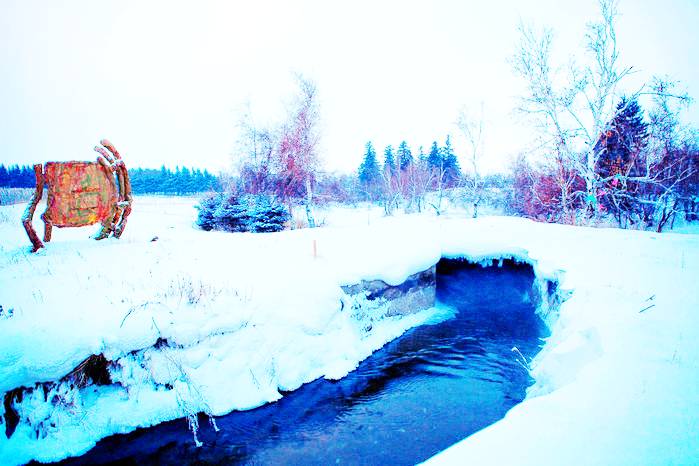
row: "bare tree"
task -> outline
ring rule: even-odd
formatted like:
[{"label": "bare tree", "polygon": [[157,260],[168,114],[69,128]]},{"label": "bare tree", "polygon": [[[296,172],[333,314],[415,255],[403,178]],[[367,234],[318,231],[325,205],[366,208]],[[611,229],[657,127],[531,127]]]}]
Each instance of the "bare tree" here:
[{"label": "bare tree", "polygon": [[406,184],[405,186],[408,199],[408,207],[414,206],[416,212],[421,212],[424,206],[426,196],[433,182],[434,176],[434,171],[430,169],[426,161],[422,159],[418,159],[407,167],[405,171]]},{"label": "bare tree", "polygon": [[392,215],[393,211],[398,208],[402,201],[403,197],[402,180],[400,172],[400,168],[397,162],[395,167],[384,167],[382,174],[383,185],[382,201],[385,215]]},{"label": "bare tree", "polygon": [[434,191],[436,198],[430,204],[438,217],[443,213],[442,204],[445,197],[447,172],[443,157],[440,157],[440,161],[439,166],[432,168],[429,172],[430,176],[427,182]]},{"label": "bare tree", "polygon": [[481,102],[479,117],[474,117],[469,115],[466,109],[462,109],[457,119],[456,124],[469,145],[468,159],[470,163],[471,175],[465,178],[465,184],[467,196],[473,207],[473,218],[477,218],[479,205],[483,199],[483,190],[484,186],[481,174],[481,163],[483,155],[484,106]]},{"label": "bare tree", "polygon": [[[684,194],[682,189],[686,180],[695,175],[697,170],[696,153],[692,148],[696,140],[696,134],[680,125],[679,118],[680,111],[688,106],[691,100],[685,93],[675,91],[676,83],[665,79],[655,78],[652,85],[654,107],[650,113],[649,138],[642,158],[644,162],[643,171],[636,177],[628,177],[628,179],[640,184],[642,188],[634,200],[643,206],[643,219],[647,226],[654,226],[659,233],[668,222],[672,223],[680,209]],[[622,182],[628,182],[625,177]]]},{"label": "bare tree", "polygon": [[245,193],[257,194],[269,192],[272,187],[274,156],[276,141],[274,131],[267,128],[260,127],[256,124],[249,101],[243,104],[237,128],[238,134],[234,156],[234,163],[240,176],[241,188]]},{"label": "bare tree", "polygon": [[[587,51],[590,57],[589,64],[581,67],[571,63],[565,84],[560,85],[561,77],[551,64],[552,33],[548,29],[539,34],[524,25],[520,26],[521,40],[513,60],[514,71],[527,81],[527,94],[522,100],[520,110],[532,116],[538,123],[541,147],[577,171],[585,182],[585,191],[571,194],[583,197],[588,213],[597,212],[597,191],[601,184],[595,167],[604,150],[597,143],[616,113],[620,82],[632,72],[632,67],[621,67],[614,22],[617,16],[617,0],[599,0],[601,19],[588,24],[586,38]],[[560,187],[567,187],[570,183],[564,182]]]},{"label": "bare tree", "polygon": [[320,163],[317,151],[320,137],[319,125],[320,121],[317,87],[313,81],[301,75],[296,75],[297,94],[289,107],[286,119],[280,130],[279,141],[276,153],[277,170],[280,175],[278,182],[281,196],[287,203],[294,197],[303,197],[309,227],[315,227],[315,221],[312,213],[313,201],[313,189],[320,167]]}]

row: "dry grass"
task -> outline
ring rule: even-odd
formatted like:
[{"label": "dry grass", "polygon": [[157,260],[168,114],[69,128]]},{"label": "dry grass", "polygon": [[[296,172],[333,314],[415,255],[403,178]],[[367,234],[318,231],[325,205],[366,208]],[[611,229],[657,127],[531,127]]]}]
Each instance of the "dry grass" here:
[{"label": "dry grass", "polygon": [[173,298],[177,300],[179,304],[185,303],[191,305],[204,304],[202,303],[213,301],[222,291],[211,285],[205,283],[200,280],[194,280],[191,276],[185,275],[179,275],[170,281],[167,291],[160,296],[164,298]]},{"label": "dry grass", "polygon": [[109,374],[108,367],[109,363],[102,354],[99,355],[91,355],[81,363],[65,377],[69,380],[78,388],[83,388],[89,385],[106,385],[111,384],[111,378]]},{"label": "dry grass", "polygon": [[0,188],[0,206],[5,205],[11,205],[19,203],[28,202],[30,199],[35,189],[29,188]]}]

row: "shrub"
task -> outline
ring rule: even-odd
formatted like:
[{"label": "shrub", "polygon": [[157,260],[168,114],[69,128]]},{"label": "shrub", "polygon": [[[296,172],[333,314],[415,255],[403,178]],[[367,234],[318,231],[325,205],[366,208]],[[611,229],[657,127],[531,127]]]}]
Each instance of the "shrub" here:
[{"label": "shrub", "polygon": [[233,232],[274,232],[283,230],[291,217],[287,209],[273,197],[268,195],[260,194],[256,195],[218,195],[204,199],[197,207],[199,211],[197,223],[204,230],[210,230],[215,229]]},{"label": "shrub", "polygon": [[230,196],[221,198],[213,213],[214,223],[216,229],[220,229],[232,232],[241,232],[248,231],[249,216],[247,210],[247,206],[244,201],[244,197]]},{"label": "shrub", "polygon": [[247,211],[249,215],[248,227],[248,231],[257,232],[274,232],[283,230],[286,223],[290,220],[291,216],[287,209],[273,198],[269,196],[258,195],[256,196],[246,196],[247,206]]},{"label": "shrub", "polygon": [[196,224],[204,230],[208,231],[212,230],[215,226],[214,211],[220,202],[218,198],[220,196],[211,196],[200,201],[200,204],[195,207],[199,210]]}]

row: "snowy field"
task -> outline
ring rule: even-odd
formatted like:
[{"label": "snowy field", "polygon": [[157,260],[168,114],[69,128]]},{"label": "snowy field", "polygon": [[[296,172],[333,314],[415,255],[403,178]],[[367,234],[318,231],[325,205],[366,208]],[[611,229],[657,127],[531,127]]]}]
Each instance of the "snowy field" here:
[{"label": "snowy field", "polygon": [[[543,313],[553,333],[530,366],[535,381],[524,402],[514,407],[505,418],[431,459],[434,464],[698,464],[699,454],[699,236],[546,225],[515,218],[489,217],[476,220],[422,215],[382,218],[380,209],[338,209],[322,214],[325,228],[256,235],[200,231],[192,226],[196,213],[192,199],[138,197],[122,240],[90,241],[94,228],[54,230],[52,242],[38,254],[28,254],[29,243],[19,221],[24,205],[0,207],[0,394],[23,386],[36,388],[14,404],[21,420],[11,438],[0,434],[0,465],[55,460],[85,452],[104,436],[202,412],[215,416],[277,400],[281,393],[320,377],[341,378],[375,350],[413,326],[445,317],[445,310],[433,309],[403,318],[384,318],[378,309],[344,295],[340,286],[366,279],[382,279],[392,285],[436,263],[440,257],[464,257],[477,262],[510,257],[531,263],[540,278],[557,280],[559,293],[569,297],[557,313]],[[65,377],[88,356],[101,354],[110,361],[109,372],[114,384],[74,389],[75,377]],[[44,230],[36,215],[35,228]]]}]

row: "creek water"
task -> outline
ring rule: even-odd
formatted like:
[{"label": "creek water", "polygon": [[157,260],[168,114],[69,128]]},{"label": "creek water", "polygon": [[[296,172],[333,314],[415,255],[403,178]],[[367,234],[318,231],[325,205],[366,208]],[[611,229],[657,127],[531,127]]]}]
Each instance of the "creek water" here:
[{"label": "creek water", "polygon": [[532,287],[534,276],[530,267],[506,261],[501,266],[483,267],[455,260],[441,260],[437,269],[437,296],[439,305],[456,308],[455,316],[440,323],[414,328],[376,352],[345,378],[338,381],[316,380],[284,396],[280,401],[250,411],[236,412],[216,419],[219,431],[215,432],[204,417],[200,418],[199,439],[205,444],[197,449],[184,419],[104,439],[85,455],[67,460],[62,464],[274,464],[397,464],[416,464],[502,418],[511,407],[523,400],[526,389],[532,382],[513,346],[528,360],[538,352],[547,331],[545,325],[536,315]]}]

